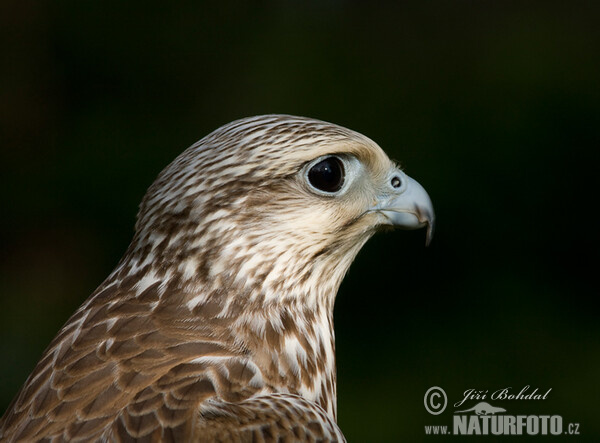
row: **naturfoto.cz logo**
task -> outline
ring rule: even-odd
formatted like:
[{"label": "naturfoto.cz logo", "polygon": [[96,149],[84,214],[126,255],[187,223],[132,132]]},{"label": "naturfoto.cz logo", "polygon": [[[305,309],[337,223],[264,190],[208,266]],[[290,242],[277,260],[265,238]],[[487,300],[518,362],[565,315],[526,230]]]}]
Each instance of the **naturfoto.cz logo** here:
[{"label": "naturfoto.cz logo", "polygon": [[[425,426],[425,435],[559,435],[564,434],[579,435],[579,423],[573,423],[563,424],[563,417],[559,415],[510,415],[504,407],[490,404],[486,401],[480,401],[488,398],[495,402],[505,400],[546,400],[552,388],[540,393],[537,388],[531,391],[529,385],[516,392],[511,388],[504,388],[493,391],[490,395],[488,390],[467,389],[463,394],[463,399],[454,403],[454,407],[459,409],[454,411],[452,426],[435,425]],[[445,391],[440,387],[435,386],[428,389],[424,397],[425,408],[431,415],[440,415],[446,408],[448,404],[448,398]],[[479,400],[479,401],[470,407],[465,403],[471,400]]]}]

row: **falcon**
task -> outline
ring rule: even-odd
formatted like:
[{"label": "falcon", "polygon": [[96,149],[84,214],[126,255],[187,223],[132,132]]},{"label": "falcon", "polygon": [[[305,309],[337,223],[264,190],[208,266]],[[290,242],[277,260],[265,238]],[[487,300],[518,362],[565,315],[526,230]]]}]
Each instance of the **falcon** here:
[{"label": "falcon", "polygon": [[114,271],[72,316],[56,336],[0,421],[1,441],[345,441],[336,421],[336,379],[333,319],[334,302],[339,285],[358,251],[377,230],[388,225],[410,230],[427,226],[427,243],[431,237],[434,223],[432,204],[425,190],[391,161],[377,144],[357,132],[323,121],[284,115],[268,115],[242,119],[222,126],[186,150],[159,174],[140,204],[133,240]]}]

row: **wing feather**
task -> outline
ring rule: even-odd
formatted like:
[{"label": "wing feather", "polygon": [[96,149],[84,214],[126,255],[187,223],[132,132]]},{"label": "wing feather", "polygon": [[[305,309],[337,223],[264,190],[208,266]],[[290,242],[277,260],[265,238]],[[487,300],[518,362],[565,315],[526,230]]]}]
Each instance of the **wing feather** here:
[{"label": "wing feather", "polygon": [[199,420],[194,438],[201,442],[240,442],[263,441],[267,442],[292,441],[315,442],[319,441],[344,442],[345,440],[338,426],[321,407],[297,395],[291,394],[273,394],[254,397],[239,403],[211,402]]}]

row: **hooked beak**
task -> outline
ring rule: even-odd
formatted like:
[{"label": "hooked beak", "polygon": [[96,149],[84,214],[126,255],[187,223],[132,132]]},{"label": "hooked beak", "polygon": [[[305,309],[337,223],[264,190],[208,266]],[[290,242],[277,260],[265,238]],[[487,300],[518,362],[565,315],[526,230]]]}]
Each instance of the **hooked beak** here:
[{"label": "hooked beak", "polygon": [[427,226],[426,247],[430,244],[433,234],[435,221],[435,217],[432,202],[424,188],[415,180],[402,173],[403,184],[397,193],[388,194],[376,207],[375,211],[383,215],[386,219],[385,224],[408,230],[416,229]]}]

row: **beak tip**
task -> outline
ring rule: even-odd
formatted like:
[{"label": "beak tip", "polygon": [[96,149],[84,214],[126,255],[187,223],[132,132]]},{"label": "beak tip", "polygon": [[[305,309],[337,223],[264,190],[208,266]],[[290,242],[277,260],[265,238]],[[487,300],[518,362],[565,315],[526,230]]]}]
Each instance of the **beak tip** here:
[{"label": "beak tip", "polygon": [[434,224],[433,220],[427,223],[427,228],[425,246],[428,247],[429,247],[431,243],[433,237],[434,229]]},{"label": "beak tip", "polygon": [[427,248],[430,244],[433,237],[435,226],[435,220],[432,205],[429,199],[429,204],[425,207],[418,206],[416,211],[418,219],[423,223],[421,226],[425,225],[427,229],[426,234],[426,240],[425,245]]}]

